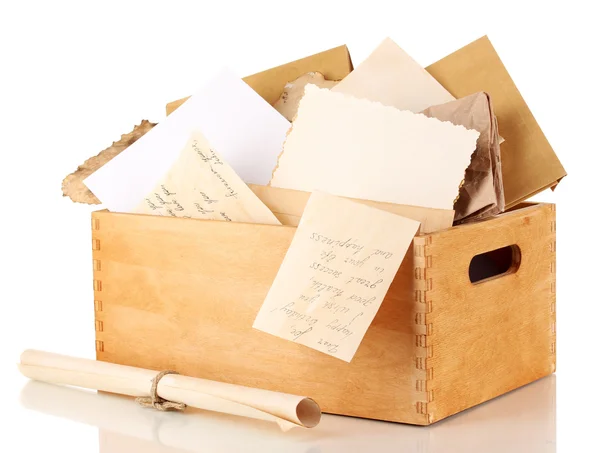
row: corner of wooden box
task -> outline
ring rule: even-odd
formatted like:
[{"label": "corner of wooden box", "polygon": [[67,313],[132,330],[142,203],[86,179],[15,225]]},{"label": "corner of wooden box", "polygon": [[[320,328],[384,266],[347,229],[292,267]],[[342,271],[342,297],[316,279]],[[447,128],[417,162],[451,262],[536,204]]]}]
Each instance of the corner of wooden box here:
[{"label": "corner of wooden box", "polygon": [[433,287],[433,280],[431,274],[431,270],[433,266],[433,258],[430,250],[433,240],[432,234],[414,237],[413,246],[414,278],[413,282],[414,292],[414,315],[415,351],[413,376],[415,400],[414,407],[419,425],[429,425],[435,421],[434,408],[435,394],[434,383],[434,373],[432,361],[434,355],[433,336],[433,327],[431,315],[434,308],[430,293]]},{"label": "corner of wooden box", "polygon": [[103,334],[104,330],[103,303],[103,288],[102,265],[102,242],[100,237],[102,214],[108,211],[96,211],[92,213],[91,223],[92,233],[92,260],[93,280],[94,302],[95,345],[96,356],[97,360],[101,360],[104,349],[104,341]]}]

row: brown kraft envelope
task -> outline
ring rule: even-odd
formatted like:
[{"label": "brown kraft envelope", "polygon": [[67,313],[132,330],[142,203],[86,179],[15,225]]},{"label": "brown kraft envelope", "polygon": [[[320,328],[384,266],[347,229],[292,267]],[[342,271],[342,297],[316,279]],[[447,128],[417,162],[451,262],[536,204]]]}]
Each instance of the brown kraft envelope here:
[{"label": "brown kraft envelope", "polygon": [[[336,81],[341,80],[353,70],[352,62],[346,44],[310,56],[245,77],[242,79],[272,106],[279,99],[287,83],[294,80],[303,75],[312,72],[320,72],[327,80]],[[189,98],[184,98],[167,104],[166,110],[168,116]]]},{"label": "brown kraft envelope", "polygon": [[487,92],[494,101],[494,112],[498,121],[500,135],[506,140],[501,147],[502,171],[506,209],[510,208],[547,188],[555,186],[565,176],[566,172],[543,133],[488,38],[484,36],[426,68],[429,73],[434,77],[455,97],[460,98],[482,91]]}]

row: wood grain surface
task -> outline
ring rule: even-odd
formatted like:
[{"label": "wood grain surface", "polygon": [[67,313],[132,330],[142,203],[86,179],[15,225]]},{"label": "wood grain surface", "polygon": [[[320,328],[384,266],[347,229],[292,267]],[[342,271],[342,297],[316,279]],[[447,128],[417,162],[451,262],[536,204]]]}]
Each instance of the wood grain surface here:
[{"label": "wood grain surface", "polygon": [[[294,227],[259,225],[114,213],[99,211],[92,214],[92,238],[96,327],[96,348],[98,360],[156,369],[173,369],[183,374],[313,397],[326,412],[415,424],[426,425],[554,372],[555,364],[555,225],[553,205],[530,205],[487,221],[417,236],[354,359],[349,364],[311,349],[255,330],[251,326],[295,232]],[[473,255],[514,243],[521,249],[521,262],[516,272],[472,284],[467,271]]]}]

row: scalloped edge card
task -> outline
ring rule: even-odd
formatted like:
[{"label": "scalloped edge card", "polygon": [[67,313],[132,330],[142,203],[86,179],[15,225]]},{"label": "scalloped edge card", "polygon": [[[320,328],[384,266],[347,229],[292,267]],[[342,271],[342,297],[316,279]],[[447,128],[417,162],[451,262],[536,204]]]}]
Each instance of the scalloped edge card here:
[{"label": "scalloped edge card", "polygon": [[441,209],[452,209],[480,133],[454,124],[362,99],[320,88],[313,85],[307,85],[294,122],[286,140],[270,184],[277,187],[311,192],[317,190],[340,196]]}]

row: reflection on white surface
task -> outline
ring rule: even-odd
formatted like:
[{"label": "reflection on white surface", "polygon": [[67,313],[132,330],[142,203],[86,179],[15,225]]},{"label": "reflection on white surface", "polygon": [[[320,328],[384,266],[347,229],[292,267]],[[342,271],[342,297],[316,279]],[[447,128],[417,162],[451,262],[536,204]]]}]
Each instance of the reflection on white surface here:
[{"label": "reflection on white surface", "polygon": [[131,399],[36,382],[28,382],[21,391],[21,404],[29,409],[99,428],[100,453],[148,452],[153,453],[218,452],[260,452],[283,451],[287,453],[383,452],[432,453],[481,453],[510,452],[555,453],[556,376],[550,376],[506,395],[428,427],[420,427],[330,415],[324,415],[321,424],[312,430],[297,428],[284,433],[274,423],[203,411],[187,411],[183,413],[165,413],[138,407]]}]

